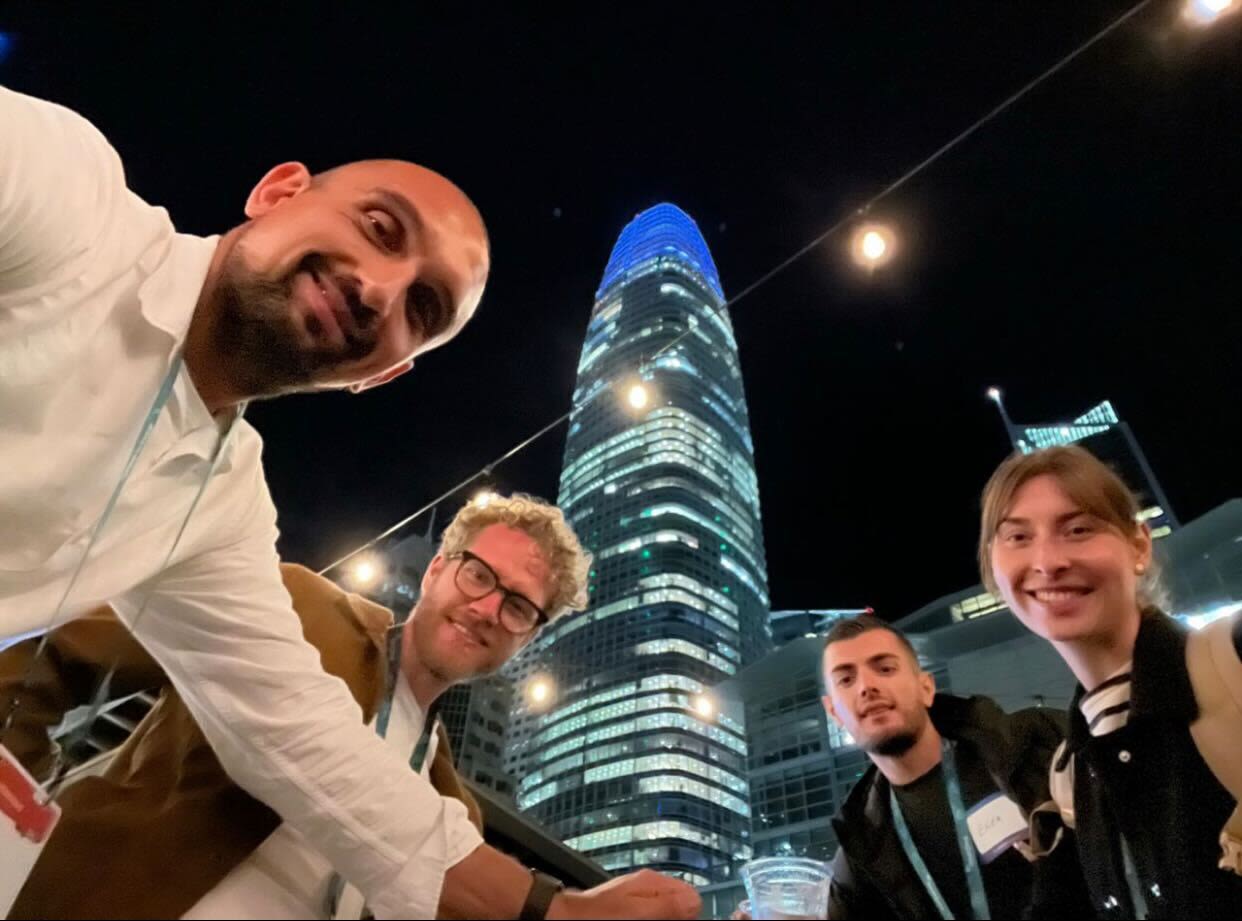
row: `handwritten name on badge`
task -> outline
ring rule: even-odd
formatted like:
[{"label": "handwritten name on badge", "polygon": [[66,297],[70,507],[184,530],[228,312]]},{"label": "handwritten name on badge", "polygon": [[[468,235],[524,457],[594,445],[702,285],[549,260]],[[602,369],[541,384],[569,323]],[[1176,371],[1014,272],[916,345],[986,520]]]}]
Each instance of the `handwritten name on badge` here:
[{"label": "handwritten name on badge", "polygon": [[1015,843],[1028,835],[1028,824],[1017,805],[1003,794],[997,793],[979,802],[968,814],[967,823],[982,863],[989,863]]}]

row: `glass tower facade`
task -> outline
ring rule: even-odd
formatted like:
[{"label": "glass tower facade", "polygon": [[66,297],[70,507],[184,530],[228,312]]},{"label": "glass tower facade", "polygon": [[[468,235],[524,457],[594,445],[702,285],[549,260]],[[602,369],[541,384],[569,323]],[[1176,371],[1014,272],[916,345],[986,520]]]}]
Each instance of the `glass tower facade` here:
[{"label": "glass tower facade", "polygon": [[[751,436],[736,343],[718,274],[694,220],[672,204],[660,204],[637,216],[621,233],[605,270],[583,344],[558,500],[594,558],[588,611],[562,618],[541,633],[511,673],[547,672],[559,688],[554,706],[543,714],[518,713],[520,740],[508,761],[519,778],[517,803],[564,841],[613,871],[650,866],[705,886],[750,852],[746,746],[741,725],[698,696],[769,650],[767,577]],[[634,411],[619,395],[640,377],[647,383],[649,403]]]}]

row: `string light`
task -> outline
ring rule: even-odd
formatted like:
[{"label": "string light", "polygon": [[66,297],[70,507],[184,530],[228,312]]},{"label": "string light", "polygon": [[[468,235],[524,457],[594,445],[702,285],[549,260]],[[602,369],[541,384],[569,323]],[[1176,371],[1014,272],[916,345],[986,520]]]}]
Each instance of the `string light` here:
[{"label": "string light", "polygon": [[649,402],[649,395],[647,387],[643,384],[639,383],[635,383],[628,388],[627,395],[627,401],[631,408],[638,410],[645,408]]},{"label": "string light", "polygon": [[856,264],[872,270],[890,262],[896,254],[896,236],[890,228],[882,224],[867,223],[859,226],[854,232],[851,244],[851,255]]},{"label": "string light", "polygon": [[693,701],[693,708],[696,714],[701,718],[705,720],[709,720],[715,717],[717,711],[715,702],[708,694],[700,694],[695,697]]},{"label": "string light", "polygon": [[1210,25],[1226,13],[1236,8],[1233,0],[1187,0],[1183,9],[1183,16],[1193,24],[1201,26]]},{"label": "string light", "polygon": [[[1135,5],[1006,98],[882,189],[861,206],[845,215],[812,240],[745,287],[731,298],[708,310],[708,316],[716,315],[733,306],[802,257],[815,250],[844,227],[864,216],[878,203],[887,198],[982,128],[1151,4],[1153,0],[1141,0]],[[470,476],[458,483],[359,547],[320,570],[320,574],[326,574],[364,552],[480,478],[490,475],[492,469],[515,455],[581,411],[608,388],[601,388],[551,421],[542,428]],[[662,347],[652,356],[653,360],[672,350],[693,332],[688,328]],[[1210,5],[1227,3],[1217,15],[1232,5],[1231,0],[1199,0]],[[632,387],[628,396],[635,395]],[[877,244],[871,243],[873,252]]]},{"label": "string light", "polygon": [[525,687],[525,697],[532,710],[539,710],[546,709],[552,702],[555,696],[555,684],[550,676],[542,674],[535,676],[528,681]]},{"label": "string light", "polygon": [[355,559],[350,570],[350,581],[356,588],[367,588],[377,582],[382,571],[381,561],[377,556],[368,554]]},{"label": "string light", "polygon": [[888,245],[883,236],[874,229],[864,234],[862,240],[862,253],[865,258],[872,261],[882,258],[888,250]]}]

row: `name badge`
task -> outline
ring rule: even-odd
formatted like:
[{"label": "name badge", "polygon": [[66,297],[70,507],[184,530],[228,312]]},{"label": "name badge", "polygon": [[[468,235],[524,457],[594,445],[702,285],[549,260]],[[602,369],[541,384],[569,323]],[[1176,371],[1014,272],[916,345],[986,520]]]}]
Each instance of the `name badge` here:
[{"label": "name badge", "polygon": [[989,863],[1015,843],[1027,837],[1029,832],[1028,824],[1016,803],[1002,794],[997,793],[977,803],[968,813],[967,824],[983,864]]},{"label": "name badge", "polygon": [[60,817],[61,811],[57,804],[48,800],[43,790],[4,746],[0,744],[0,917],[6,917]]}]

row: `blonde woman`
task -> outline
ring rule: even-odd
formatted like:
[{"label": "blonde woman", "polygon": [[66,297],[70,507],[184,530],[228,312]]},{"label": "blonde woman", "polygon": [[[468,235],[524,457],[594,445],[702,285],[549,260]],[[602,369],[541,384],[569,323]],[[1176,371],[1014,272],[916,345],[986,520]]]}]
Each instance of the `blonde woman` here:
[{"label": "blonde woman", "polygon": [[[1149,529],[1137,520],[1138,502],[1116,474],[1086,450],[1072,445],[1008,458],[994,473],[983,492],[979,561],[985,585],[1002,596],[1021,623],[1053,645],[1079,680],[1070,710],[1067,744],[1053,764],[1053,788],[1067,791],[1058,798],[1064,817],[1075,825],[1080,861],[1099,918],[1237,918],[1242,908],[1242,883],[1237,858],[1221,860],[1222,832],[1238,803],[1223,784],[1220,758],[1210,767],[1190,726],[1201,716],[1187,663],[1188,630],[1161,610]],[[1238,667],[1237,652],[1242,645],[1242,625],[1233,624],[1229,668]],[[1235,773],[1242,755],[1242,737],[1226,756]]]}]

